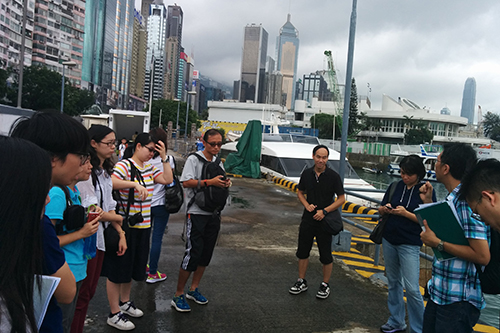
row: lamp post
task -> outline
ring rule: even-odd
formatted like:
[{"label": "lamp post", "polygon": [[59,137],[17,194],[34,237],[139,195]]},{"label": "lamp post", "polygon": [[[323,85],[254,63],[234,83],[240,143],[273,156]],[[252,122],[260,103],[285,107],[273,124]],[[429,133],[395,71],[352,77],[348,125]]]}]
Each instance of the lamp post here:
[{"label": "lamp post", "polygon": [[72,61],[63,61],[62,64],[63,68],[62,75],[61,97],[60,113],[63,113],[64,97],[65,79],[65,68],[66,66],[70,68],[73,67],[77,66],[76,62]]},{"label": "lamp post", "polygon": [[179,115],[180,103],[180,99],[173,99],[173,100],[178,102],[177,114],[176,127],[176,131],[175,144],[174,151],[177,152],[178,148],[178,139],[179,131],[178,133],[179,125]]},{"label": "lamp post", "polygon": [[[188,91],[187,94],[187,104],[186,113],[185,130],[185,136],[184,141],[187,142],[187,136],[188,120],[189,106],[190,96],[188,95],[196,95],[196,91]],[[186,151],[187,149],[187,144],[186,146]]]}]

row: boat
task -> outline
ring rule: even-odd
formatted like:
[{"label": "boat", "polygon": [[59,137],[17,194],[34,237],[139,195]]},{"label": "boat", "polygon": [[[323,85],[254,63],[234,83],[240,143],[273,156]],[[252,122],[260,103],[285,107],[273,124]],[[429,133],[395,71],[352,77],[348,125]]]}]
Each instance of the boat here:
[{"label": "boat", "polygon": [[[283,133],[275,134],[263,133],[262,138],[261,159],[260,166],[261,172],[265,173],[298,183],[302,172],[306,169],[314,165],[312,154],[313,148],[320,143],[317,137],[291,133]],[[360,178],[346,159],[346,165],[344,177],[344,187],[351,189],[355,194],[357,189],[365,190],[362,192],[357,192],[357,194],[371,197],[378,200],[382,200],[384,193],[376,192],[364,192],[367,190],[376,190],[375,187]],[[340,153],[330,148],[328,166],[339,173],[340,159]],[[353,196],[346,196],[346,200],[361,205],[370,207],[379,205],[366,200]],[[221,149],[221,157],[225,157],[230,153],[236,151],[236,142],[230,142],[223,145]]]},{"label": "boat", "polygon": [[[424,180],[436,181],[435,165],[437,161],[438,153],[427,152],[423,145],[420,145],[420,153],[411,153],[418,156],[422,159],[426,172]],[[387,173],[388,175],[400,177],[400,171],[399,164],[404,157],[410,155],[410,153],[406,151],[400,149],[390,154],[390,163],[388,166]]]},{"label": "boat", "polygon": [[366,172],[377,174],[383,173],[382,172],[382,170],[380,170],[374,167],[362,167],[362,170]]}]

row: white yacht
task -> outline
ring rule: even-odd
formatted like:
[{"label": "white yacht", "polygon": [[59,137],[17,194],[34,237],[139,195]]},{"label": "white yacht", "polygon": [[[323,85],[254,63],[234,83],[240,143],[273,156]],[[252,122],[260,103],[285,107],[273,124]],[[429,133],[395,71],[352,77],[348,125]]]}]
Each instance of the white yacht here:
[{"label": "white yacht", "polygon": [[[314,147],[319,144],[319,140],[315,137],[297,134],[269,134],[265,133],[262,142],[260,168],[263,173],[267,173],[279,177],[298,183],[303,170],[313,166],[312,152]],[[375,187],[360,178],[349,163],[347,161],[345,170],[344,187],[352,189],[357,188],[367,190],[376,190]],[[340,153],[330,148],[328,166],[339,173],[340,157]],[[361,199],[355,196],[346,195],[346,200],[358,204],[365,206],[378,206],[378,204],[372,203],[367,200]],[[236,151],[236,146],[237,142],[230,142],[222,146],[221,151],[221,156],[225,157],[231,152]],[[383,193],[371,192],[363,192],[356,193],[379,200],[383,199]]]},{"label": "white yacht", "polygon": [[[420,146],[420,153],[411,153],[418,156],[422,159],[426,172],[424,180],[436,181],[435,166],[437,161],[438,153],[431,153],[426,151],[422,144]],[[411,154],[406,151],[399,150],[390,154],[390,164],[388,165],[387,174],[394,176],[400,177],[400,169],[399,164],[404,157]]]}]

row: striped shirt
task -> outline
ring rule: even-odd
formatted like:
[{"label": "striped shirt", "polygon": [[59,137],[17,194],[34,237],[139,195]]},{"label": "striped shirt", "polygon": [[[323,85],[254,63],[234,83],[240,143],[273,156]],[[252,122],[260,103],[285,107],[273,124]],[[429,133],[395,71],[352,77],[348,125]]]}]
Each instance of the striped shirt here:
[{"label": "striped shirt", "polygon": [[[130,165],[130,160],[132,162],[142,177],[137,174],[135,174],[134,182],[139,183],[144,186],[145,186],[148,191],[148,198],[144,201],[140,201],[138,192],[134,189],[134,201],[131,205],[129,215],[130,217],[139,212],[141,212],[144,219],[143,222],[129,227],[134,228],[143,229],[151,227],[151,206],[154,187],[154,180],[164,173],[146,161],[142,168],[130,158],[119,162],[115,165],[113,175],[120,179],[127,180],[131,180]],[[124,216],[128,200],[129,189],[119,190],[122,203],[118,203],[119,209],[119,213]]]},{"label": "striped shirt", "polygon": [[[483,297],[480,283],[474,263],[458,258],[448,260],[440,261],[434,258],[432,270],[432,277],[428,284],[429,293],[432,301],[440,305],[447,305],[457,302],[466,301],[470,303],[480,310],[485,307],[485,302]],[[488,240],[487,229],[485,224],[471,217],[472,212],[466,201],[459,199],[458,195],[461,185],[460,183],[448,196],[447,199],[453,202],[459,217],[459,221],[464,231],[464,234],[467,239],[477,239]]]}]

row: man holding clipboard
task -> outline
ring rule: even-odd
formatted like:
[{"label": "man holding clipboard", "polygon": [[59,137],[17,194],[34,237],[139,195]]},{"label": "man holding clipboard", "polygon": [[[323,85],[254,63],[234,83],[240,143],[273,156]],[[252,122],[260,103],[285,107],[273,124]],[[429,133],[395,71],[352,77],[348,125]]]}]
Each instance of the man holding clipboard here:
[{"label": "man holding clipboard", "polygon": [[[477,155],[470,145],[455,143],[445,145],[442,153],[438,156],[435,168],[437,181],[442,182],[450,193],[446,199],[452,202],[456,210],[459,222],[469,245],[460,245],[444,241],[438,237],[424,220],[424,230],[421,234],[422,241],[427,245],[440,251],[444,251],[455,257],[448,260],[440,260],[434,259],[432,270],[432,277],[428,284],[430,298],[427,304],[424,315],[423,332],[472,332],[475,325],[479,319],[480,311],[485,305],[480,283],[474,263],[482,265],[488,264],[490,257],[488,242],[487,228],[483,223],[471,217],[472,211],[465,200],[459,198],[462,178],[475,163]],[[431,203],[432,185],[428,182],[420,188],[422,202]]]}]

